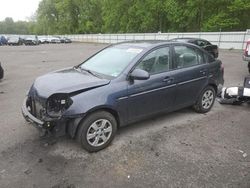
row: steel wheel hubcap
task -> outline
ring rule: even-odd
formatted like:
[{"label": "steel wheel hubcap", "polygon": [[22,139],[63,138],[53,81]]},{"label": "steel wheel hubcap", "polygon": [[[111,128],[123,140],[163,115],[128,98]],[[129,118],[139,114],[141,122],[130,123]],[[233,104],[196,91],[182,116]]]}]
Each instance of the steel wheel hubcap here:
[{"label": "steel wheel hubcap", "polygon": [[91,124],[87,132],[87,141],[90,145],[95,147],[100,146],[104,144],[108,141],[111,136],[112,132],[112,126],[109,120],[105,119],[100,119],[98,120],[97,120]]},{"label": "steel wheel hubcap", "polygon": [[205,109],[209,109],[211,106],[213,102],[214,96],[213,92],[211,90],[207,90],[203,95],[202,100],[202,107]]}]

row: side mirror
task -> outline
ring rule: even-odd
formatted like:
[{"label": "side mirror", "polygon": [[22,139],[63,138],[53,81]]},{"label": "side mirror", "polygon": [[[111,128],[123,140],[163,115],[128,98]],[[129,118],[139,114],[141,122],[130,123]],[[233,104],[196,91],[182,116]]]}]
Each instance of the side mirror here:
[{"label": "side mirror", "polygon": [[135,80],[146,80],[150,78],[150,76],[148,72],[144,70],[140,69],[135,69],[131,72],[130,77],[131,78]]}]

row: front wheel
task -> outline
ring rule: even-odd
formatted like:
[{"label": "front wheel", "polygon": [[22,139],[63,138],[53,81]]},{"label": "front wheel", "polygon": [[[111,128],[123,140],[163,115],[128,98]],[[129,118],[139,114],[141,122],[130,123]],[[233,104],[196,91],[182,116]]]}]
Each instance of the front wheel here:
[{"label": "front wheel", "polygon": [[214,103],[215,99],[215,89],[211,86],[207,86],[201,93],[196,103],[193,107],[196,112],[201,113],[205,113],[209,111],[212,107]]},{"label": "front wheel", "polygon": [[83,148],[90,152],[96,152],[105,148],[110,144],[114,137],[116,133],[117,129],[117,124],[116,120],[113,115],[105,111],[100,111],[92,113],[88,116],[84,120],[80,125],[80,127],[77,134],[77,139],[81,144]]}]

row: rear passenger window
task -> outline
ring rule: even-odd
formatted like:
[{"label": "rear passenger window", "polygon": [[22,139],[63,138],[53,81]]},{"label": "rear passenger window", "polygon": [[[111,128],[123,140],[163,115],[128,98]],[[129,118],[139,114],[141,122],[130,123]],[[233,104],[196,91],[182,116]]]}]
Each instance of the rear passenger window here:
[{"label": "rear passenger window", "polygon": [[183,68],[192,66],[204,63],[203,57],[202,53],[195,49],[187,46],[176,46],[174,47],[175,53],[175,68]]},{"label": "rear passenger window", "polygon": [[151,74],[155,74],[168,71],[169,69],[170,71],[169,54],[169,47],[163,47],[165,48],[160,48],[156,50],[155,50],[150,53],[138,64],[136,68],[139,68],[148,72]]}]

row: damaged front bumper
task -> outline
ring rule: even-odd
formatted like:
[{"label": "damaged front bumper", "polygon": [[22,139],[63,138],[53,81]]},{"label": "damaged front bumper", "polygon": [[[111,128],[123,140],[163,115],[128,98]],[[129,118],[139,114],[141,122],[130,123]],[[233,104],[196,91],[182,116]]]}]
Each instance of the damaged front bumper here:
[{"label": "damaged front bumper", "polygon": [[29,122],[33,125],[38,128],[44,128],[44,126],[45,122],[40,120],[40,119],[37,118],[33,115],[32,115],[28,109],[27,104],[27,98],[25,98],[23,102],[22,108],[22,112],[23,116],[27,122]]},{"label": "damaged front bumper", "polygon": [[27,98],[25,98],[23,102],[22,108],[21,108],[23,116],[27,122],[28,122],[41,131],[44,131],[49,132],[56,136],[62,136],[66,134],[66,120],[62,119],[53,119],[49,118],[45,120],[41,120],[34,116],[30,111],[28,106],[27,105]]}]

